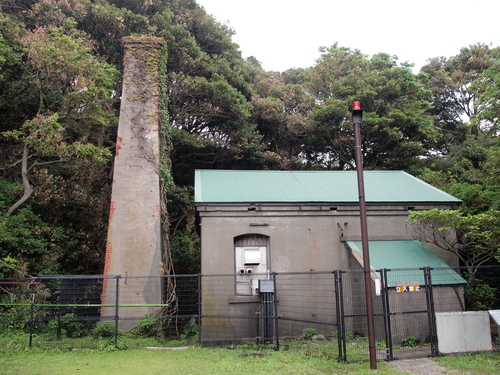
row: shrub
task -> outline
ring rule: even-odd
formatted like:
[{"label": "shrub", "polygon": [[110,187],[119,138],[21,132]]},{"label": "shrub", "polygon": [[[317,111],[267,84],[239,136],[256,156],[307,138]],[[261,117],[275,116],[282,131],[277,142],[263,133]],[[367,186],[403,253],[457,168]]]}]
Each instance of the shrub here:
[{"label": "shrub", "polygon": [[156,337],[160,328],[158,321],[159,320],[147,313],[140,320],[138,325],[134,328],[132,332],[137,335],[141,337]]},{"label": "shrub", "polygon": [[357,336],[353,333],[355,332],[350,331],[346,331],[348,332],[345,332],[345,338],[349,340],[351,340],[355,338]]},{"label": "shrub", "polygon": [[416,338],[413,336],[409,336],[405,338],[402,343],[402,346],[407,347],[416,347],[418,343]]},{"label": "shrub", "polygon": [[196,342],[197,336],[198,338],[199,329],[198,325],[195,323],[189,323],[187,324],[186,324],[183,330],[183,333],[180,335],[180,339],[183,340],[190,338],[194,338]]},{"label": "shrub", "polygon": [[[109,322],[105,322],[96,326],[92,331],[92,335],[97,338],[102,337],[111,337],[115,335],[115,326],[113,323]],[[120,331],[119,334],[121,333]]]},{"label": "shrub", "polygon": [[304,333],[304,339],[307,340],[311,340],[314,336],[318,335],[318,334],[317,330],[313,328],[308,328],[310,329],[306,329]]}]

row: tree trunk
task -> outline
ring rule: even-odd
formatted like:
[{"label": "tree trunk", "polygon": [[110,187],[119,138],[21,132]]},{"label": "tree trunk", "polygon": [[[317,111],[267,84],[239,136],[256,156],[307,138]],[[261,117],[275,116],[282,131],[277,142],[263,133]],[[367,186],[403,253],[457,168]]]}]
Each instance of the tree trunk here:
[{"label": "tree trunk", "polygon": [[29,199],[33,192],[33,189],[31,188],[28,176],[28,152],[29,150],[27,144],[24,145],[23,156],[21,166],[21,173],[24,191],[23,195],[15,204],[11,206],[7,212],[7,214],[11,214]]}]

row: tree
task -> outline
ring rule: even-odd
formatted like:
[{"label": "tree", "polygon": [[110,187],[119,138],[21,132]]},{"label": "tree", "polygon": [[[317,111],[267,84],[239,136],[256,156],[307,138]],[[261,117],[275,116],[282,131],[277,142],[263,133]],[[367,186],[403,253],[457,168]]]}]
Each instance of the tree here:
[{"label": "tree", "polygon": [[[105,250],[107,211],[106,205],[110,190],[109,175],[110,163],[102,164],[114,144],[120,87],[119,71],[122,63],[122,37],[139,33],[166,39],[165,63],[161,73],[163,85],[170,97],[163,108],[165,144],[173,150],[168,157],[174,159],[173,182],[165,183],[166,195],[176,196],[175,184],[188,185],[180,188],[189,190],[193,177],[193,170],[200,167],[245,168],[263,164],[263,153],[256,125],[249,122],[251,114],[251,85],[255,70],[243,60],[237,46],[231,39],[233,32],[230,28],[217,22],[192,0],[129,0],[2,0],[0,18],[0,135],[1,180],[16,181],[19,177],[18,169],[23,166],[26,194],[15,191],[25,198],[11,211],[14,217],[21,209],[29,207],[50,226],[63,225],[66,234],[74,237],[78,242],[61,260],[67,272],[75,272],[84,263],[94,267],[91,273],[100,272],[99,262]],[[69,253],[82,258],[85,262],[72,262]],[[194,224],[186,224],[195,236]]]},{"label": "tree", "polygon": [[409,220],[415,237],[423,242],[431,243],[444,250],[453,253],[467,269],[469,282],[475,278],[480,266],[492,261],[499,255],[500,241],[500,211],[491,211],[474,215],[465,215],[461,212],[456,210],[442,210],[434,209],[425,211],[415,211],[410,214]]},{"label": "tree", "polygon": [[48,274],[57,274],[61,269],[61,260],[64,254],[64,249],[71,241],[65,234],[63,228],[59,226],[52,226],[35,213],[32,207],[28,205],[20,209],[14,214],[6,214],[6,209],[14,203],[11,199],[20,189],[20,185],[0,180],[0,277],[25,277],[29,275]]},{"label": "tree", "polygon": [[9,214],[19,208],[34,193],[29,181],[29,173],[37,166],[69,161],[71,159],[81,157],[92,157],[102,163],[111,155],[107,149],[102,148],[102,139],[98,139],[101,132],[95,130],[111,125],[113,118],[105,109],[112,99],[113,79],[117,73],[112,67],[93,58],[87,41],[70,30],[58,28],[42,28],[25,34],[20,43],[26,50],[25,56],[26,60],[24,78],[24,85],[30,86],[32,95],[37,98],[37,112],[33,118],[29,119],[18,129],[2,132],[4,138],[20,143],[22,151],[20,159],[12,163],[12,166],[20,164],[24,195],[8,210]]},{"label": "tree", "polygon": [[254,90],[251,103],[253,107],[251,121],[257,125],[256,129],[262,137],[262,144],[265,154],[266,167],[274,169],[290,169],[298,165],[297,160],[302,151],[306,139],[311,133],[312,128],[308,116],[310,112],[315,106],[315,98],[306,91],[299,78],[303,70],[293,70],[282,73],[267,73],[259,68],[255,79]]},{"label": "tree", "polygon": [[355,100],[361,101],[364,111],[362,134],[363,138],[364,163],[367,168],[388,169],[405,169],[420,156],[424,155],[429,147],[440,135],[439,129],[435,127],[430,116],[425,113],[429,105],[430,94],[417,79],[406,63],[398,66],[396,57],[381,53],[368,58],[359,51],[335,45],[330,48],[323,48],[321,57],[315,65],[304,74],[304,83],[319,104],[309,115],[314,123],[314,131],[305,147],[304,158],[308,167],[323,167],[339,169],[354,169],[354,156],[349,106]]},{"label": "tree", "polygon": [[471,86],[471,89],[479,93],[479,97],[475,103],[475,113],[470,120],[475,126],[488,136],[494,137],[499,135],[500,129],[500,106],[498,98],[500,97],[500,49],[497,48],[491,52],[493,64],[483,71]]},{"label": "tree", "polygon": [[437,125],[443,130],[444,138],[436,144],[436,150],[444,153],[448,152],[449,145],[462,142],[467,134],[477,134],[479,127],[475,124],[470,128],[471,119],[478,116],[484,108],[477,104],[481,97],[476,80],[484,80],[481,75],[493,65],[497,58],[497,48],[493,49],[484,44],[476,44],[461,49],[459,54],[448,58],[444,57],[433,58],[420,70],[419,79],[432,93],[431,107],[429,113],[435,117]]},{"label": "tree", "polygon": [[500,209],[500,144],[497,138],[480,134],[478,135],[468,135],[462,144],[452,145],[447,155],[429,158],[423,161],[418,170],[418,177],[438,188],[462,200],[463,204],[462,210],[464,214],[476,214],[486,212],[491,209],[496,210]]}]

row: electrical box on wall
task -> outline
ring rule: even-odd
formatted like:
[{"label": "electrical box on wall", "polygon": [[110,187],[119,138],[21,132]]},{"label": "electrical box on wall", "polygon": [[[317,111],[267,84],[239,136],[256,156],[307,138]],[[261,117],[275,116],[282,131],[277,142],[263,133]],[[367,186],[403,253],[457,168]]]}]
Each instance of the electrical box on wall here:
[{"label": "electrical box on wall", "polygon": [[239,295],[257,295],[259,286],[258,280],[268,278],[269,272],[267,265],[267,250],[266,246],[246,246],[244,247],[235,247],[236,285],[236,293]]},{"label": "electrical box on wall", "polygon": [[274,289],[275,289],[273,280],[261,280],[263,279],[259,280],[259,293],[274,293]]},{"label": "electrical box on wall", "polygon": [[256,248],[243,248],[243,251],[244,265],[260,265],[262,262],[261,257],[266,254],[261,254],[262,252],[260,247]]}]

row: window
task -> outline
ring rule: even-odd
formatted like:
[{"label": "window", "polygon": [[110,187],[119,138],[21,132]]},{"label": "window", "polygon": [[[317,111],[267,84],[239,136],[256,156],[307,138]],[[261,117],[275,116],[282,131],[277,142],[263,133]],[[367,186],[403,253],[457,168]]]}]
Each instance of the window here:
[{"label": "window", "polygon": [[235,247],[235,261],[236,283],[236,295],[254,295],[258,294],[258,284],[260,280],[269,278],[268,258],[269,240],[268,236],[253,234],[250,234],[236,237],[234,241]]}]

